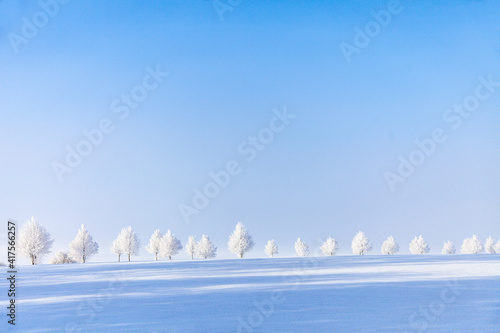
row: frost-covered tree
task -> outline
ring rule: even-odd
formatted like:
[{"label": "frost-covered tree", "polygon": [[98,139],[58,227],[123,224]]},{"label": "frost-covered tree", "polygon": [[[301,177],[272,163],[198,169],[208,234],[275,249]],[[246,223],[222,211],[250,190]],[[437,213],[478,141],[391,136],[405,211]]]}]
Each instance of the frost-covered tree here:
[{"label": "frost-covered tree", "polygon": [[445,242],[441,253],[444,254],[454,254],[456,253],[456,249],[454,243],[450,241],[446,241],[448,242]]},{"label": "frost-covered tree", "polygon": [[61,251],[57,253],[56,254],[50,261],[50,264],[64,264],[77,263],[67,254],[69,253]]},{"label": "frost-covered tree", "polygon": [[323,254],[330,256],[336,255],[335,254],[338,248],[338,244],[336,240],[333,238],[329,237],[323,244],[320,248]]},{"label": "frost-covered tree", "polygon": [[146,247],[146,250],[150,253],[155,255],[155,261],[159,260],[158,259],[158,255],[160,251],[161,247],[161,243],[162,235],[160,231],[161,230],[156,229],[153,233],[150,239],[149,243]]},{"label": "frost-covered tree", "polygon": [[43,256],[51,252],[50,250],[54,241],[44,226],[40,225],[38,221],[33,216],[20,228],[19,237],[18,249],[21,256],[30,260],[32,265],[40,263]]},{"label": "frost-covered tree", "polygon": [[252,237],[248,232],[245,227],[241,222],[238,222],[233,233],[229,236],[228,247],[229,251],[235,254],[240,258],[242,258],[244,254],[248,252],[253,248],[254,244]]},{"label": "frost-covered tree", "polygon": [[491,254],[492,254],[496,253],[495,248],[495,241],[490,235],[485,242],[485,252]]},{"label": "frost-covered tree", "polygon": [[120,244],[124,254],[127,254],[129,262],[132,255],[139,255],[140,247],[140,241],[136,233],[132,229],[130,225],[129,227],[123,228],[119,235],[117,239]]},{"label": "frost-covered tree", "polygon": [[495,253],[496,253],[500,254],[500,240],[494,245],[494,249]]},{"label": "frost-covered tree", "polygon": [[111,252],[118,255],[118,262],[120,262],[121,255],[125,252],[124,251],[122,245],[119,238],[118,238],[113,241],[111,249]]},{"label": "frost-covered tree", "polygon": [[381,249],[381,253],[387,255],[392,255],[398,252],[399,251],[399,247],[398,243],[394,240],[393,236],[389,236],[383,243]]},{"label": "frost-covered tree", "polygon": [[419,237],[415,237],[411,242],[409,246],[409,249],[412,254],[426,254],[430,252],[430,248],[421,235]]},{"label": "frost-covered tree", "polygon": [[359,231],[354,238],[353,238],[351,247],[353,252],[353,254],[362,255],[371,250],[372,246],[371,242],[370,241],[363,232]]},{"label": "frost-covered tree", "polygon": [[468,238],[464,239],[461,249],[461,253],[464,254],[477,254],[483,252],[484,250],[480,240],[478,239],[476,235],[474,235],[470,238]]},{"label": "frost-covered tree", "polygon": [[85,263],[89,258],[98,253],[99,249],[98,243],[93,241],[93,239],[84,225],[82,224],[74,240],[69,244],[70,252],[70,257],[78,262]]},{"label": "frost-covered tree", "polygon": [[181,243],[169,229],[166,234],[162,237],[160,245],[160,253],[161,257],[168,257],[170,261],[172,257],[172,256],[177,255],[182,248],[182,247]]},{"label": "frost-covered tree", "polygon": [[191,259],[193,259],[195,254],[196,254],[197,242],[196,244],[195,236],[190,236],[186,245],[186,251],[191,257]]},{"label": "frost-covered tree", "polygon": [[216,256],[217,246],[216,248],[212,242],[211,242],[209,237],[205,235],[203,235],[201,239],[198,243],[196,247],[196,253],[197,257],[206,259],[209,258],[213,258]]},{"label": "frost-covered tree", "polygon": [[309,248],[307,244],[301,241],[300,236],[295,243],[295,248],[296,256],[303,257],[308,256],[309,254]]},{"label": "frost-covered tree", "polygon": [[275,255],[273,254],[278,254],[278,248],[274,240],[273,238],[273,240],[269,240],[265,247],[265,252],[269,257],[273,257]]}]

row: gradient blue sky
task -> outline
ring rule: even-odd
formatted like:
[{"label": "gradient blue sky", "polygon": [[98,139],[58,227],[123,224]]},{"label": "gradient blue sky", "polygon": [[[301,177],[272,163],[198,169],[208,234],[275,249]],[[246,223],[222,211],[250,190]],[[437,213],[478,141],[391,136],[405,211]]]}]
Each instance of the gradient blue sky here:
[{"label": "gradient blue sky", "polygon": [[[369,12],[386,9],[388,1],[243,1],[220,20],[211,1],[127,2],[71,1],[15,53],[8,39],[9,32],[20,34],[24,17],[30,18],[41,9],[36,1],[0,1],[1,120],[0,125],[1,220],[14,219],[20,224],[34,214],[55,239],[53,251],[65,250],[83,222],[102,248],[93,261],[115,260],[108,248],[122,227],[132,225],[145,245],[154,229],[171,230],[185,243],[189,235],[208,234],[219,248],[219,258],[230,257],[225,243],[235,224],[241,220],[255,237],[256,247],[250,256],[263,256],[263,246],[274,237],[282,255],[293,255],[293,242],[300,236],[313,248],[319,245],[317,238],[335,237],[340,243],[340,254],[349,254],[352,236],[362,229],[372,241],[377,255],[384,238],[393,234],[405,254],[412,237],[422,234],[435,254],[440,252],[444,241],[451,240],[459,247],[463,239],[475,233],[483,240],[489,235],[500,239],[500,88],[454,131],[442,118],[445,111],[474,92],[480,75],[500,80],[500,7],[496,1],[401,1],[402,11],[348,64],[338,44],[353,42],[355,26],[362,28],[373,19]],[[223,169],[228,160],[240,160],[243,170],[189,225],[182,219],[178,206],[192,201],[194,187],[201,188],[210,181],[209,172]],[[102,118],[112,118],[116,129],[61,183],[50,166],[53,160],[64,161],[66,145],[74,148],[83,137],[82,130],[96,128]],[[435,127],[444,128],[449,138],[393,193],[384,179],[384,172],[397,170],[399,155],[407,156],[416,148],[414,140],[428,138]],[[297,118],[249,164],[237,151],[238,144],[267,126],[275,108],[285,108]],[[123,121],[110,109],[111,102],[142,82],[147,66],[158,66],[170,75]],[[152,257],[143,249],[138,260]]]}]

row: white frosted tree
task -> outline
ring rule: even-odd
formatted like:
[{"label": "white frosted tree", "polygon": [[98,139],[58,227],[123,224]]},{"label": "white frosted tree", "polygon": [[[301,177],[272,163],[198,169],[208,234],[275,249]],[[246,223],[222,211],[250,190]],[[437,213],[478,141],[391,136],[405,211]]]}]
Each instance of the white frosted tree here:
[{"label": "white frosted tree", "polygon": [[461,253],[464,254],[476,254],[480,253],[484,251],[484,249],[481,242],[477,237],[478,236],[474,235],[470,238],[468,238],[464,239],[461,249]]},{"label": "white frosted tree", "polygon": [[18,248],[20,256],[29,259],[32,265],[40,263],[42,259],[42,257],[51,252],[50,250],[53,244],[54,240],[50,238],[50,235],[44,226],[40,225],[37,219],[31,216],[31,219],[26,221],[19,231],[19,237]]},{"label": "white frosted tree", "polygon": [[430,248],[421,235],[418,237],[416,237],[410,242],[409,249],[412,254],[416,254],[418,255],[422,254],[426,254],[430,252]]},{"label": "white frosted tree", "polygon": [[273,257],[275,255],[273,254],[278,254],[278,248],[274,240],[274,239],[268,241],[265,247],[265,252],[269,257]]},{"label": "white frosted tree", "polygon": [[123,228],[119,235],[117,239],[120,244],[124,254],[127,254],[128,258],[128,261],[130,261],[132,255],[139,255],[141,243],[136,233],[132,229],[130,225],[129,227]]},{"label": "white frosted tree", "polygon": [[338,244],[336,240],[334,238],[330,237],[322,244],[322,245],[320,248],[323,254],[330,256],[331,256],[335,255],[338,248]]},{"label": "white frosted tree", "polygon": [[499,242],[498,240],[494,246],[494,250],[496,254],[497,253],[500,254],[500,239]]},{"label": "white frosted tree", "polygon": [[371,250],[372,246],[371,242],[370,241],[363,232],[359,231],[354,238],[353,238],[351,247],[353,252],[353,254],[362,255]]},{"label": "white frosted tree", "polygon": [[242,258],[244,254],[248,252],[253,248],[254,244],[252,237],[248,232],[245,227],[241,222],[238,222],[233,233],[229,236],[228,247],[229,251],[235,254],[240,258]]},{"label": "white frosted tree", "polygon": [[99,249],[98,243],[93,241],[93,239],[84,225],[82,224],[74,240],[69,244],[70,252],[70,257],[78,262],[85,263],[89,258],[98,253]]},{"label": "white frosted tree", "polygon": [[214,258],[216,256],[217,246],[216,248],[212,242],[211,242],[209,237],[205,235],[203,235],[201,239],[197,244],[196,249],[196,253],[197,257],[206,259],[210,258]]},{"label": "white frosted tree", "polygon": [[67,252],[59,251],[61,252],[57,252],[54,257],[50,260],[50,264],[65,264],[76,263],[68,254]]},{"label": "white frosted tree", "polygon": [[159,229],[156,229],[153,233],[150,239],[149,243],[146,247],[146,250],[150,253],[155,255],[155,261],[159,260],[158,259],[158,255],[160,251],[161,247],[161,243],[162,235]]},{"label": "white frosted tree", "polygon": [[169,229],[166,234],[162,237],[160,244],[160,253],[161,257],[168,257],[170,261],[172,257],[173,256],[177,254],[178,254],[182,247],[181,243]]},{"label": "white frosted tree", "polygon": [[196,241],[195,236],[189,236],[188,241],[185,248],[187,253],[190,255],[192,260],[193,260],[195,255],[196,255],[197,242]]},{"label": "white frosted tree", "polygon": [[122,245],[119,238],[118,238],[113,241],[111,249],[111,252],[117,255],[118,257],[118,262],[120,262],[121,255],[125,252],[124,251]]},{"label": "white frosted tree", "polygon": [[309,248],[307,244],[300,239],[300,236],[295,243],[295,250],[296,256],[303,257],[304,257],[309,255]]},{"label": "white frosted tree", "polygon": [[383,243],[381,249],[381,253],[387,255],[392,255],[398,252],[399,251],[399,247],[398,243],[394,240],[393,236],[389,236]]},{"label": "white frosted tree", "polygon": [[485,242],[485,252],[491,254],[492,254],[496,253],[495,246],[495,241],[491,236],[487,238]]},{"label": "white frosted tree", "polygon": [[456,249],[454,243],[450,241],[448,241],[444,243],[443,248],[441,253],[444,254],[454,254],[456,253]]}]

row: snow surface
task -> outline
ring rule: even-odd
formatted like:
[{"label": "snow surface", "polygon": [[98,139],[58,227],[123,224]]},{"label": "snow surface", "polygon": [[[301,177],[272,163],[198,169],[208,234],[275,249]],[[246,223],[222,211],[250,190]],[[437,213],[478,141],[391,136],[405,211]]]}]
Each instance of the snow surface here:
[{"label": "snow surface", "polygon": [[[177,261],[68,264],[58,265],[21,266],[18,270],[17,290],[18,294],[16,331],[25,332],[305,332],[500,332],[500,255],[484,255],[357,256]],[[2,277],[0,284],[3,296],[0,303],[4,313],[0,331],[10,331],[5,314],[7,281]]]}]

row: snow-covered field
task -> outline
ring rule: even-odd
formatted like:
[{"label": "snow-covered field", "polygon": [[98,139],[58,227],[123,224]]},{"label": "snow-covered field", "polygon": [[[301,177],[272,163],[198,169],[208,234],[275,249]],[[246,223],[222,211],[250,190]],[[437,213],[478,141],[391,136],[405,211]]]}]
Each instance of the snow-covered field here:
[{"label": "snow-covered field", "polygon": [[[460,255],[452,256],[430,255],[418,256],[399,255],[395,256],[347,256],[327,257],[143,262],[102,263],[26,266],[19,267],[17,286],[18,298],[16,331],[27,332],[315,332],[500,332],[500,255]],[[11,330],[4,315],[1,332]],[[7,289],[6,279],[2,278],[0,285],[3,295]],[[7,302],[2,298],[1,306],[4,310]]]}]

